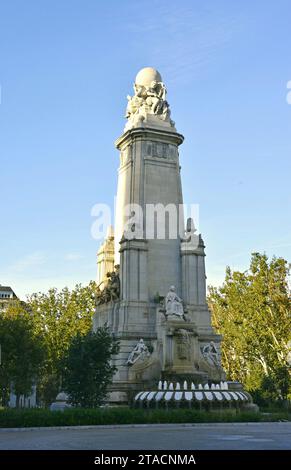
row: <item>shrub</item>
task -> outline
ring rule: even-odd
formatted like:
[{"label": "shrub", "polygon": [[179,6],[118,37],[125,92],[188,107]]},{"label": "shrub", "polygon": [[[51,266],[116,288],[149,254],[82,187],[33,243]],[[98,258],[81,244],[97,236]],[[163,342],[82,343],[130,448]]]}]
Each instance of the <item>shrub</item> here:
[{"label": "shrub", "polygon": [[62,426],[93,425],[111,425],[134,424],[187,423],[230,422],[253,422],[268,421],[291,420],[291,414],[286,412],[276,413],[265,415],[261,413],[239,412],[216,411],[210,413],[203,411],[188,409],[163,410],[159,409],[154,410],[130,409],[126,407],[117,407],[115,408],[105,408],[87,409],[75,408],[62,411],[51,411],[47,409],[4,409],[0,410],[0,427],[39,427]]}]

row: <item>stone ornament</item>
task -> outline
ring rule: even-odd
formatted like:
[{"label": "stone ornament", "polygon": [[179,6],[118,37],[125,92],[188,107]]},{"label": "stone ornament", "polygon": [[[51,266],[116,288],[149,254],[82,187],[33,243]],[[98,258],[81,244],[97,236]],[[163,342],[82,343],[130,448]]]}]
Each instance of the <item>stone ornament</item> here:
[{"label": "stone ornament", "polygon": [[143,339],[140,339],[129,355],[129,356],[126,363],[128,365],[133,365],[140,358],[143,362],[147,357],[151,356],[148,348],[145,344]]},{"label": "stone ornament", "polygon": [[103,290],[101,290],[99,286],[97,286],[96,299],[96,305],[99,305],[107,303],[111,301],[115,301],[119,300],[120,296],[120,284],[119,269],[119,265],[115,265],[115,271],[108,273],[107,274],[107,280],[108,278],[107,284]]},{"label": "stone ornament", "polygon": [[169,122],[173,127],[174,125],[170,118],[170,110],[168,102],[166,100],[166,88],[158,71],[150,67],[146,67],[138,73],[133,87],[134,89],[134,96],[127,95],[128,102],[125,116],[128,120],[126,127],[126,129],[137,126],[143,121],[146,120],[147,115],[149,114],[158,116],[161,120]]},{"label": "stone ornament", "polygon": [[213,366],[218,366],[219,364],[219,360],[217,347],[212,340],[211,342],[205,345],[201,348],[201,351],[203,356],[209,364]]},{"label": "stone ornament", "polygon": [[55,400],[50,406],[50,410],[53,411],[62,411],[67,408],[71,408],[71,406],[68,402],[68,396],[65,392],[61,391],[63,392],[59,392]]}]

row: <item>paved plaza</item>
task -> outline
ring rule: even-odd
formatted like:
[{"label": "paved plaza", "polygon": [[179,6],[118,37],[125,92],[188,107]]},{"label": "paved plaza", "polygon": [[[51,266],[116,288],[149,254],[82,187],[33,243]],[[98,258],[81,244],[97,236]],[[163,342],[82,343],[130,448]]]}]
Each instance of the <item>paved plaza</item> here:
[{"label": "paved plaza", "polygon": [[291,422],[277,423],[250,423],[192,424],[185,425],[179,424],[156,425],[108,426],[99,426],[67,428],[46,428],[14,430],[8,430],[0,429],[0,450],[14,450],[18,449],[51,450],[140,450],[218,450],[222,449],[233,450],[282,450],[291,449]]}]

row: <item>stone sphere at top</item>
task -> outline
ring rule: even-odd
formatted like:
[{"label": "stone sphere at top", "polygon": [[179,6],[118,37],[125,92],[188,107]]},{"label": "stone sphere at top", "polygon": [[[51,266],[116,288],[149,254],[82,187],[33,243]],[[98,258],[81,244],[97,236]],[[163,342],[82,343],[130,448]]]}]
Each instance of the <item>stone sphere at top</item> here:
[{"label": "stone sphere at top", "polygon": [[139,71],[136,77],[135,82],[137,85],[141,85],[146,87],[150,86],[153,81],[160,82],[162,82],[162,78],[159,72],[155,69],[151,67],[145,67]]}]

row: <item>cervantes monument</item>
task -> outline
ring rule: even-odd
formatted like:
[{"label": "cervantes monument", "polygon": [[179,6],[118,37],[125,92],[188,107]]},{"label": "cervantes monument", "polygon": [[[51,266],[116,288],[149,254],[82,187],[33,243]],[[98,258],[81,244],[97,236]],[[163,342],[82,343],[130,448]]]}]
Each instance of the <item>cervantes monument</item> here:
[{"label": "cervantes monument", "polygon": [[[110,230],[97,255],[99,291],[97,297],[97,306],[94,318],[94,329],[107,324],[120,343],[120,352],[114,360],[117,370],[108,396],[111,403],[126,403],[137,393],[156,386],[157,381],[188,382],[195,384],[218,383],[226,379],[220,364],[220,336],[212,329],[210,313],[206,301],[205,248],[201,235],[196,235],[193,220],[189,218],[184,224],[182,207],[183,201],[179,159],[179,147],[185,139],[177,131],[170,115],[169,105],[166,99],[166,89],[160,74],[154,68],[146,67],[137,74],[134,85],[134,95],[128,98],[126,113],[127,122],[124,131],[115,144],[120,153],[115,228]],[[162,208],[165,217],[161,217],[156,212]]]}]

